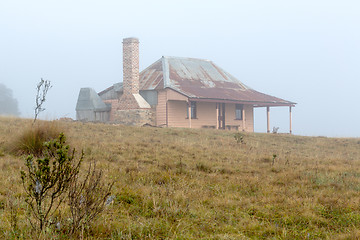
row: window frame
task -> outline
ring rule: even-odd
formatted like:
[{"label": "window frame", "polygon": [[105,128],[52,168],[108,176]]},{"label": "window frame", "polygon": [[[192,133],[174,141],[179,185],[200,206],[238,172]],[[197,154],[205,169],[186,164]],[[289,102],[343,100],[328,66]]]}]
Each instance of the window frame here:
[{"label": "window frame", "polygon": [[197,103],[194,101],[190,101],[187,105],[187,115],[186,119],[189,119],[189,105],[190,103],[191,113],[191,119],[197,119]]},{"label": "window frame", "polygon": [[243,116],[244,104],[235,104],[235,120],[243,120]]}]

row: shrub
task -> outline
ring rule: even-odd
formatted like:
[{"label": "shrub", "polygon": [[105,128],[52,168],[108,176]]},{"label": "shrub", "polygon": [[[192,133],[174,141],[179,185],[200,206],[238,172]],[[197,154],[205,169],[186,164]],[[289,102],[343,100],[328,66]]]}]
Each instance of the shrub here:
[{"label": "shrub", "polygon": [[60,126],[59,126],[58,122],[52,121],[51,122],[41,121],[42,122],[37,122],[34,126],[30,126],[23,131],[20,135],[16,136],[14,140],[10,142],[8,148],[10,152],[17,154],[31,154],[35,156],[41,156],[45,148],[44,143],[48,141],[56,139],[62,131]]},{"label": "shrub", "polygon": [[272,163],[273,166],[277,157],[277,154],[273,154]]},{"label": "shrub", "polygon": [[238,132],[239,133],[235,133],[234,136],[235,139],[238,144],[245,144],[244,139],[244,135],[243,134]]},{"label": "shrub", "polygon": [[[24,188],[26,192],[26,202],[33,217],[29,219],[33,228],[39,232],[43,232],[50,224],[55,224],[56,228],[60,230],[62,223],[60,219],[64,219],[57,210],[70,209],[70,218],[66,217],[70,222],[68,220],[69,233],[74,234],[81,228],[90,224],[103,211],[105,206],[110,204],[113,200],[115,196],[110,196],[110,191],[114,183],[104,185],[102,179],[103,175],[101,170],[97,170],[95,164],[90,166],[84,174],[81,174],[80,167],[84,157],[83,151],[78,159],[75,158],[75,149],[71,150],[69,146],[65,144],[67,140],[62,132],[57,139],[45,143],[42,158],[34,159],[33,155],[29,155],[26,160],[26,172],[21,170],[21,177]],[[69,204],[67,208],[60,208],[65,203]]]},{"label": "shrub", "polygon": [[106,186],[102,182],[102,171],[96,169],[96,164],[90,165],[83,179],[80,179],[77,174],[71,183],[68,194],[68,201],[72,218],[71,234],[75,232],[85,226],[88,226],[104,209],[105,205],[109,205],[113,200],[115,196],[110,196],[112,185],[113,187],[114,181]]},{"label": "shrub", "polygon": [[45,227],[49,225],[49,218],[53,215],[64,199],[65,195],[71,183],[76,177],[79,171],[80,165],[83,159],[83,153],[79,160],[75,160],[75,150],[69,153],[69,146],[65,145],[66,137],[61,133],[58,139],[45,143],[46,150],[44,152],[44,158],[39,158],[35,160],[33,156],[29,155],[26,160],[27,171],[21,171],[21,178],[27,197],[26,201],[34,218],[36,223],[30,220],[31,225],[38,231],[42,231]]},{"label": "shrub", "polygon": [[277,134],[279,129],[279,127],[273,127],[273,129],[272,133]]}]

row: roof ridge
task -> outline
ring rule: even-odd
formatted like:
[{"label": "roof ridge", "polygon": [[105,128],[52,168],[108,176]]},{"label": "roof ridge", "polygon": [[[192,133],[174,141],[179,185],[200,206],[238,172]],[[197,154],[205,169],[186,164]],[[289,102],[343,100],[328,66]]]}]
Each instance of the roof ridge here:
[{"label": "roof ridge", "polygon": [[194,60],[198,60],[202,61],[213,62],[211,61],[212,60],[199,58],[185,57],[169,56],[168,56],[162,56],[162,58],[171,59],[181,59]]}]

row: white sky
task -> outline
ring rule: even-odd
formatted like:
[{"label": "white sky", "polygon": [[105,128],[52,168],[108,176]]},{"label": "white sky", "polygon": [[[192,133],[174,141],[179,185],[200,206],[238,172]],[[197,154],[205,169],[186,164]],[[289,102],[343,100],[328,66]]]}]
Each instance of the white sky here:
[{"label": "white sky", "polygon": [[[100,91],[122,80],[122,38],[137,37],[140,41],[140,70],[144,69],[163,55],[209,59],[250,87],[261,92],[299,103],[293,110],[293,130],[295,134],[350,137],[360,137],[360,112],[355,105],[360,103],[360,14],[360,1],[356,0],[208,0],[142,0],[121,1],[111,0],[0,0],[0,82],[11,88],[18,101],[22,116],[32,118],[35,101],[35,88],[41,77],[50,80],[53,85],[45,104],[46,110],[40,117],[51,119],[62,117],[75,117],[75,107],[80,87],[90,87]],[[271,108],[271,127],[280,127],[280,133],[289,130],[288,108]],[[255,110],[255,130],[262,133],[266,130],[265,108]]]}]

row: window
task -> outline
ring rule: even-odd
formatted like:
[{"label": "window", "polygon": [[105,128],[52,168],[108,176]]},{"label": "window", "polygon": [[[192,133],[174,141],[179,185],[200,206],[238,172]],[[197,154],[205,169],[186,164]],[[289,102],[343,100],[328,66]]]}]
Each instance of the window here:
[{"label": "window", "polygon": [[[196,119],[197,117],[197,113],[196,115],[197,109],[196,110],[197,105],[196,107],[196,102],[190,102],[191,108],[191,117],[192,119]],[[189,109],[187,106],[187,118],[189,118]]]},{"label": "window", "polygon": [[235,114],[236,120],[242,120],[243,118],[242,111],[243,113],[243,104],[236,104],[235,109]]}]

